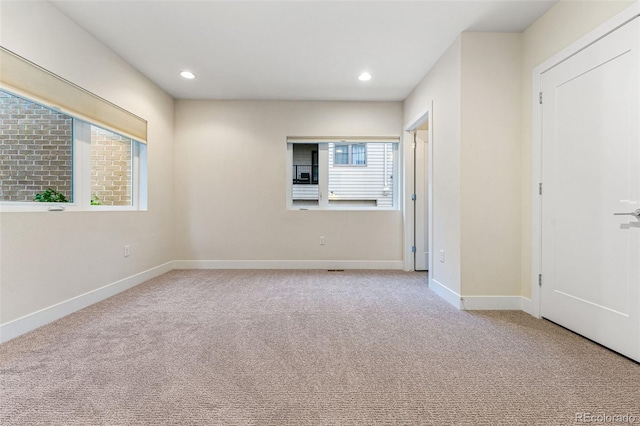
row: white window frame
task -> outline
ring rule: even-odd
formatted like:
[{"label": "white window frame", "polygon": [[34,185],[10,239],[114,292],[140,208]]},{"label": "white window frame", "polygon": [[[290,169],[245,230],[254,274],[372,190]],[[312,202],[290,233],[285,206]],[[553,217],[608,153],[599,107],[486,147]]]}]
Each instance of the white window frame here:
[{"label": "white window frame", "polygon": [[[347,138],[333,138],[319,137],[315,138],[305,137],[288,137],[286,145],[286,210],[315,210],[342,211],[346,210],[355,211],[391,211],[400,209],[399,196],[399,167],[400,137],[369,137]],[[394,177],[392,181],[392,205],[388,207],[347,205],[330,205],[329,200],[329,143],[347,145],[352,145],[360,143],[391,143],[395,152],[392,168],[392,173]],[[293,145],[298,143],[311,144],[318,144],[318,205],[293,205]],[[339,167],[366,167],[366,165],[337,165],[333,165]]]},{"label": "white window frame", "polygon": [[[73,119],[72,144],[72,201],[67,203],[46,203],[34,201],[0,201],[0,212],[77,211],[147,211],[147,189],[148,185],[147,174],[147,145],[131,138],[132,160],[132,204],[124,206],[91,205],[91,126],[101,127],[99,125],[82,120],[69,114],[63,113]],[[56,110],[49,106],[15,94],[3,89],[7,93],[25,100],[52,110]]]},{"label": "white window frame", "polygon": [[[74,143],[79,145],[77,150],[74,149],[74,153],[77,153],[80,161],[79,171],[81,175],[77,182],[74,179],[74,204],[76,199],[75,195],[79,194],[79,202],[83,210],[112,211],[134,211],[147,209],[146,176],[146,145],[130,138],[131,142],[132,175],[131,190],[132,201],[131,205],[122,206],[104,205],[91,205],[92,194],[91,193],[91,127],[101,127],[94,124],[79,120],[74,120]],[[76,165],[74,157],[74,167]],[[116,134],[110,130],[104,129]]]}]

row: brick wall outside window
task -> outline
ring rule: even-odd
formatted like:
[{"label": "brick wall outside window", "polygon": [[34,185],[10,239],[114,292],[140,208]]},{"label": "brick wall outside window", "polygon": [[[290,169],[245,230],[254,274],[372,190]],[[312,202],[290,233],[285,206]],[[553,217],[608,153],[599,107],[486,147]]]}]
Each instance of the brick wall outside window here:
[{"label": "brick wall outside window", "polygon": [[32,201],[36,193],[42,192],[48,188],[53,188],[61,192],[71,201],[72,197],[72,159],[73,155],[72,138],[72,118],[66,115],[0,91],[0,201]]},{"label": "brick wall outside window", "polygon": [[91,126],[91,193],[92,197],[97,196],[100,204],[118,206],[131,205],[132,176],[131,157],[131,140],[98,127]]}]

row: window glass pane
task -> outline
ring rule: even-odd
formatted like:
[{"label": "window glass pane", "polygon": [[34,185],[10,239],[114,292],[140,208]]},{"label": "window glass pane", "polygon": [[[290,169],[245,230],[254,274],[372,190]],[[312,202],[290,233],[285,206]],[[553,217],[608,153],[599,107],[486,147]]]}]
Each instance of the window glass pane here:
[{"label": "window glass pane", "polygon": [[132,140],[114,133],[92,125],[91,130],[91,204],[98,205],[121,206],[132,206]]},{"label": "window glass pane", "polygon": [[69,116],[5,92],[0,90],[0,201],[33,201],[37,194],[48,194],[43,200],[57,202],[72,201],[73,151],[73,119]]},{"label": "window glass pane", "polygon": [[292,186],[292,200],[294,205],[299,206],[309,206],[318,205],[319,194],[318,185],[318,144],[293,144],[293,165],[292,175],[293,179]]},{"label": "window glass pane", "polygon": [[394,198],[393,189],[393,184],[396,156],[396,143],[368,143],[366,144],[355,144],[351,145],[353,157],[362,164],[366,164],[367,167],[337,167],[329,161],[328,177],[329,206],[372,207],[392,207]]},{"label": "window glass pane", "polygon": [[336,144],[334,147],[334,164],[339,165],[349,165],[349,145]]},{"label": "window glass pane", "polygon": [[352,152],[352,160],[351,164],[358,165],[366,165],[366,144],[351,144]]}]

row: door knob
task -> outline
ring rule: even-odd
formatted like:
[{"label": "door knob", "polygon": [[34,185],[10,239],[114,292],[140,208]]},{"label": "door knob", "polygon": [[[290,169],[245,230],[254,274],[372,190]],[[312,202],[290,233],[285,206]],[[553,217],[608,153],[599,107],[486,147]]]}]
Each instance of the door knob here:
[{"label": "door knob", "polygon": [[640,218],[640,209],[636,209],[635,211],[628,213],[614,213],[614,215],[627,215],[634,216]]}]

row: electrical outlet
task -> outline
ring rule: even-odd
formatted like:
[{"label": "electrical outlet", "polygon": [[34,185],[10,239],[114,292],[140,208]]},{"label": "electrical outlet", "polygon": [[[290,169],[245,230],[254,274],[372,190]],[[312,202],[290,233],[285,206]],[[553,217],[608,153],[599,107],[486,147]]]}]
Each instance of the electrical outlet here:
[{"label": "electrical outlet", "polygon": [[320,245],[325,245],[325,238],[324,236],[320,236]]},{"label": "electrical outlet", "polygon": [[129,257],[131,253],[130,252],[130,247],[129,245],[125,245],[124,248],[124,257]]},{"label": "electrical outlet", "polygon": [[445,252],[444,250],[440,250],[440,262],[443,263],[445,262]]}]

